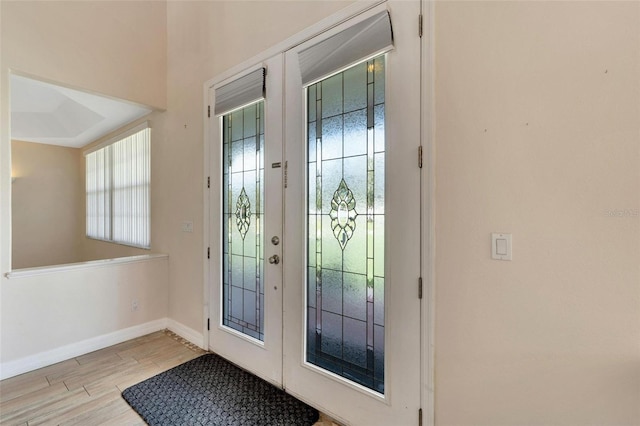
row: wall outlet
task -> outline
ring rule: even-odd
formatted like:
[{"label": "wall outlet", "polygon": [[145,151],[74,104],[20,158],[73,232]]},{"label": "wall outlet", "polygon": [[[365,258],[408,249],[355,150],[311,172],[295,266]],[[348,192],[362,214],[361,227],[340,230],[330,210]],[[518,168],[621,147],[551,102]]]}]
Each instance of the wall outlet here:
[{"label": "wall outlet", "polygon": [[133,299],[131,303],[131,307],[132,311],[137,311],[139,307],[139,303],[137,299]]},{"label": "wall outlet", "polygon": [[183,221],[182,224],[182,232],[187,232],[192,233],[193,231],[193,222],[189,221]]}]

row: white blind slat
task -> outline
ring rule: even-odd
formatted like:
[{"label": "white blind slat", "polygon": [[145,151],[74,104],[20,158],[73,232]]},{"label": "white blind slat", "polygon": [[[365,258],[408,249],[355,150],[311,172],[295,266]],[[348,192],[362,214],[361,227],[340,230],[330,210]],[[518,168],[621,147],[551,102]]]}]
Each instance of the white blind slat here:
[{"label": "white blind slat", "polygon": [[393,39],[391,21],[388,11],[382,11],[326,39],[299,52],[298,56],[303,86],[308,85],[340,70],[357,63],[374,55],[383,53],[393,48]]},{"label": "white blind slat", "polygon": [[150,247],[150,224],[149,211],[150,189],[150,130],[149,127],[98,150],[86,154],[87,173],[86,178],[87,204],[87,236],[93,238],[141,247]]},{"label": "white blind slat", "polygon": [[264,98],[265,94],[265,82],[266,68],[261,68],[215,89],[215,102],[214,111],[215,115],[221,115],[243,106]]}]

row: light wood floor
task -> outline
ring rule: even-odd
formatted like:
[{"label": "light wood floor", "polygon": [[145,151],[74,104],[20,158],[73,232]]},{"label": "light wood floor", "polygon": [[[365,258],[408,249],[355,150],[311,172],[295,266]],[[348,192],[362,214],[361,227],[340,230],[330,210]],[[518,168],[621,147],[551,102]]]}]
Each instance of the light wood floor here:
[{"label": "light wood floor", "polygon": [[[0,382],[0,424],[25,426],[42,425],[79,425],[83,426],[106,425],[145,425],[144,421],[136,413],[121,397],[121,392],[128,387],[201,355],[206,352],[169,331],[161,331],[30,372]],[[322,415],[320,421],[314,426],[330,426],[336,424]]]},{"label": "light wood floor", "polygon": [[0,382],[0,425],[97,425],[101,424],[122,425],[145,425],[143,421],[121,397],[121,392],[130,386],[203,354],[203,350],[187,343],[174,334],[167,331],[161,331],[21,375]]}]

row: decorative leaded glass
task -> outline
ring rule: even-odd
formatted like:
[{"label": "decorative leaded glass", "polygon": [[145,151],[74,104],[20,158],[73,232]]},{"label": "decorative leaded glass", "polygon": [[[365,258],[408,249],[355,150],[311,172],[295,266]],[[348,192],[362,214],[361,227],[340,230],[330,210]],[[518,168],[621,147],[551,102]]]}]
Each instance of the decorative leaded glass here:
[{"label": "decorative leaded glass", "polygon": [[240,195],[236,204],[236,223],[243,240],[244,240],[250,224],[250,210],[251,206],[250,201],[246,193],[245,188],[242,188]]},{"label": "decorative leaded glass", "polygon": [[308,195],[307,222],[308,228],[307,325],[306,361],[384,394],[384,195],[385,140],[384,135],[384,75],[385,65],[384,56],[380,56],[307,87],[307,113]]},{"label": "decorative leaded glass", "polygon": [[264,337],[264,328],[263,237],[262,233],[263,221],[263,192],[264,170],[263,161],[264,139],[264,102],[261,101],[222,116],[223,139],[223,324],[247,335],[262,341]]}]

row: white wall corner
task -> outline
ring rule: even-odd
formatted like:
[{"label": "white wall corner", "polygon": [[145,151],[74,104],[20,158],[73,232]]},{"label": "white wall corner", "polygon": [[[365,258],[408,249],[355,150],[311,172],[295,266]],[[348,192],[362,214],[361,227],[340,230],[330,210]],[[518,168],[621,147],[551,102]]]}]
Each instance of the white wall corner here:
[{"label": "white wall corner", "polygon": [[153,321],[102,335],[25,357],[16,360],[0,363],[0,381],[15,376],[79,356],[139,337],[168,328],[168,318],[162,318]]},{"label": "white wall corner", "polygon": [[169,318],[167,320],[167,328],[181,337],[196,345],[201,348],[206,349],[204,345],[204,338],[203,334],[174,320]]}]

